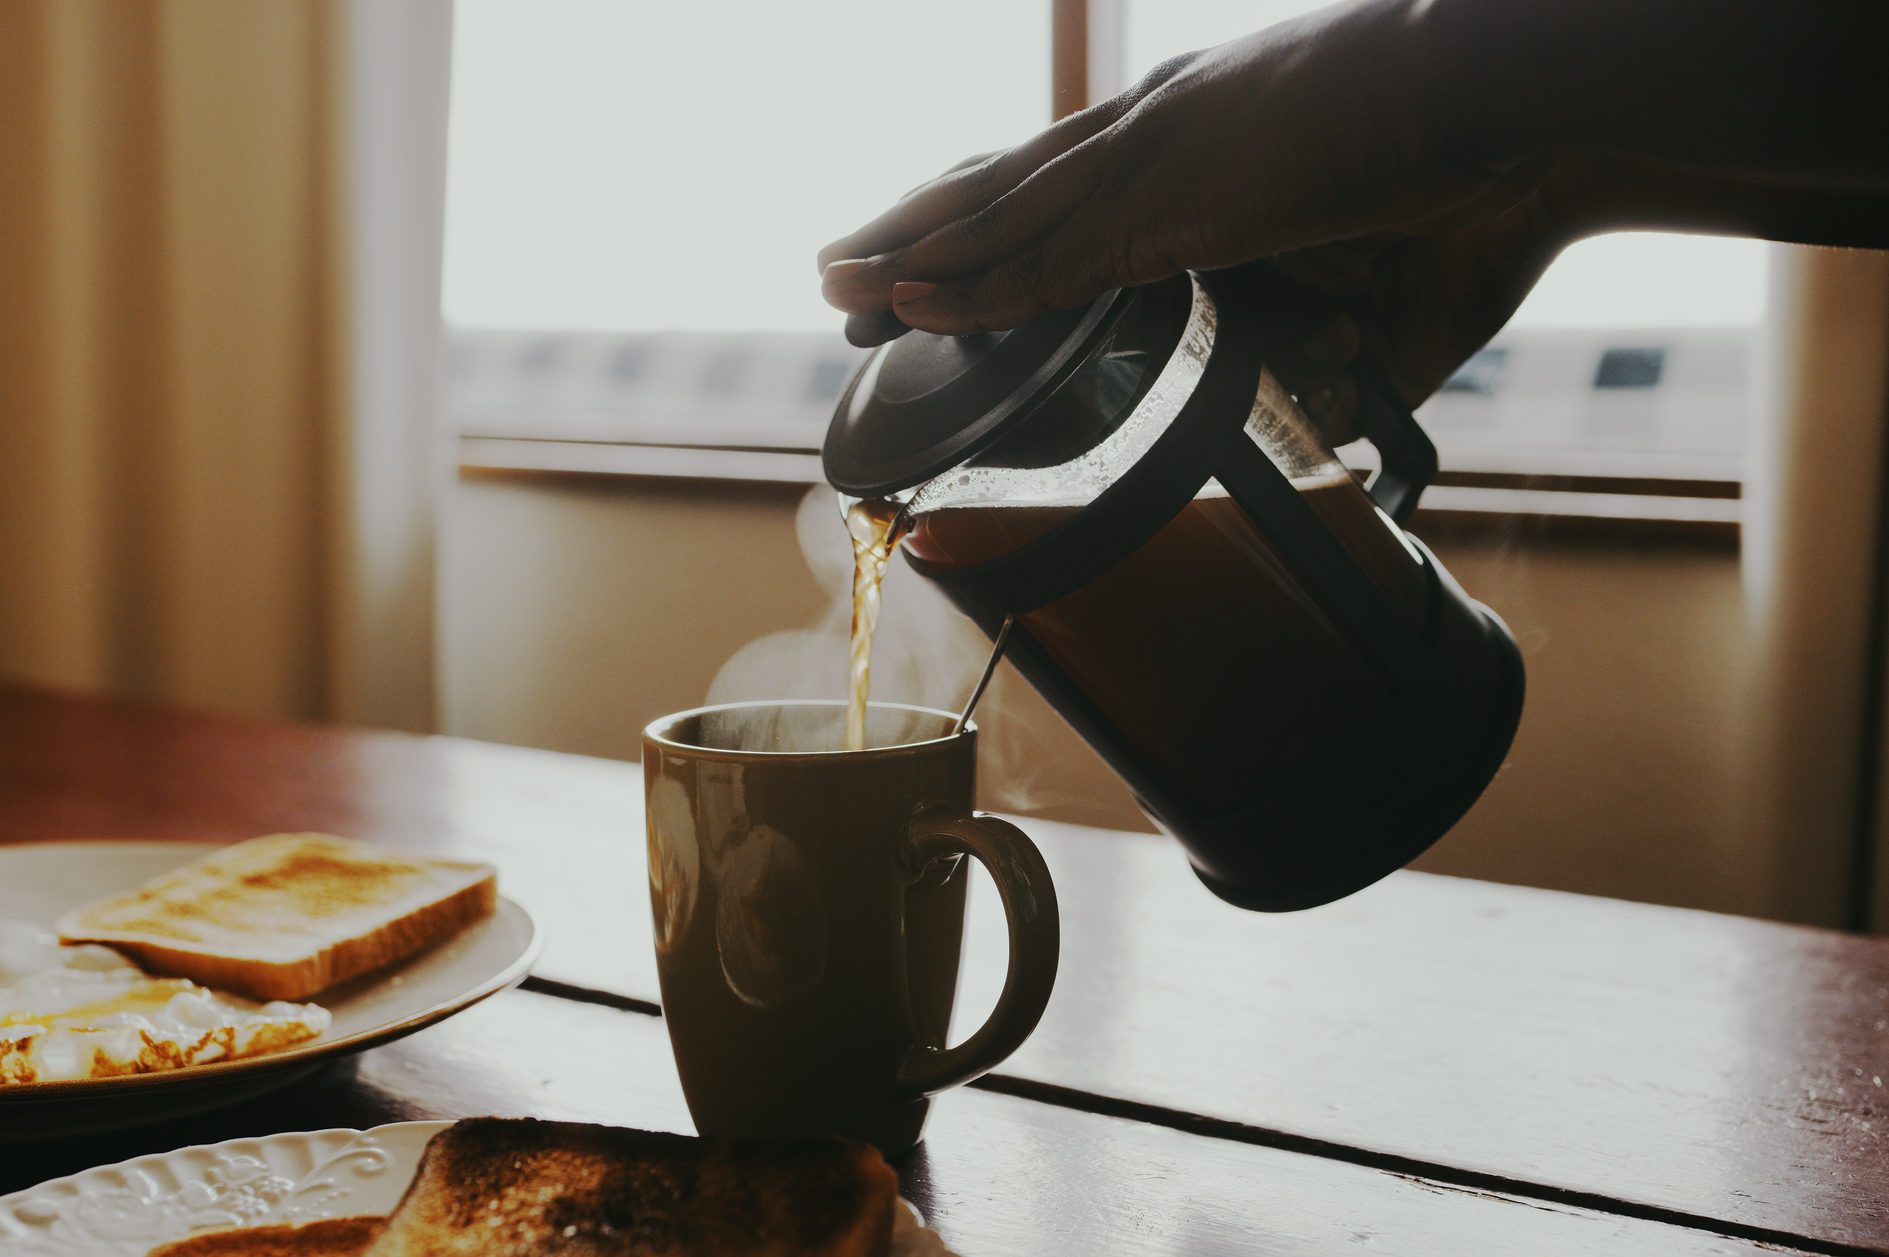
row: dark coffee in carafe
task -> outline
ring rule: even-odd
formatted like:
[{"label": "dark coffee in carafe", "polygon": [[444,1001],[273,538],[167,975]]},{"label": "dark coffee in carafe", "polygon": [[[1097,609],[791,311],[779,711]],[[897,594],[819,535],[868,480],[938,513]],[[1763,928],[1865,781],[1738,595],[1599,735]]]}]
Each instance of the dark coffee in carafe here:
[{"label": "dark coffee in carafe", "polygon": [[[1053,603],[1020,616],[1016,624],[1088,695],[1094,711],[1156,773],[1203,808],[1237,808],[1327,750],[1334,738],[1373,719],[1391,696],[1389,685],[1300,585],[1273,543],[1217,486],[1210,486],[1146,543],[1101,577]],[[1427,610],[1430,587],[1420,558],[1347,473],[1340,472],[1294,484],[1305,501],[1385,594],[1397,614],[1420,626]],[[949,508],[920,515],[906,546],[914,557],[946,569],[971,567],[1011,552],[1066,520],[1081,507],[1032,505]]]}]

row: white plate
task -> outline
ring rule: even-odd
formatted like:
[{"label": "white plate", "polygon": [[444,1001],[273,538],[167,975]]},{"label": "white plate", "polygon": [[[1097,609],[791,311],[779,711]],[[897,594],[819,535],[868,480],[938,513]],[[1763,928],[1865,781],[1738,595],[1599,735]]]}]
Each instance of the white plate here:
[{"label": "white plate", "polygon": [[[396,1039],[436,1022],[524,979],[543,942],[530,916],[514,902],[501,898],[497,912],[441,945],[397,965],[358,978],[312,997],[334,1015],[330,1029],[320,1037],[262,1056],[153,1073],[87,1080],[0,1085],[0,1143],[127,1127],[232,1104],[295,1080],[335,1057]],[[120,891],[219,848],[217,844],[167,842],[81,841],[0,845],[0,919],[24,920],[50,928],[66,910],[95,898]]]},{"label": "white plate", "polygon": [[[380,1126],[365,1132],[339,1129],[278,1135],[184,1148],[81,1172],[0,1198],[0,1251],[21,1257],[144,1257],[150,1248],[200,1229],[301,1222],[333,1217],[388,1214],[396,1206],[411,1179],[427,1141],[449,1122],[413,1122]],[[893,1257],[953,1257],[936,1233],[923,1226],[915,1208],[903,1201],[892,1245]]]}]

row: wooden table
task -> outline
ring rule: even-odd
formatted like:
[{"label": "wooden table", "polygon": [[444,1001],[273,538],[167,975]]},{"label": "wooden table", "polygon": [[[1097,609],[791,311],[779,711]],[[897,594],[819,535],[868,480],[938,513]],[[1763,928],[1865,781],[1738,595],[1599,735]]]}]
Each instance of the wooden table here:
[{"label": "wooden table", "polygon": [[[906,1190],[965,1257],[994,1253],[1889,1254],[1889,942],[1717,916],[1407,873],[1333,907],[1286,917],[1251,916],[1221,905],[1194,882],[1176,848],[1160,838],[1025,821],[1050,860],[1064,913],[1064,962],[1055,996],[1037,1036],[998,1073],[937,1103],[926,1143],[898,1164]],[[548,926],[547,952],[527,987],[236,1111],[0,1155],[0,1192],[100,1162],[234,1135],[480,1113],[527,1114],[689,1130],[659,1017],[644,888],[640,777],[635,766],[454,740],[283,725],[16,689],[0,689],[0,841],[96,837],[237,839],[283,829],[320,829],[498,862],[504,887]],[[974,896],[962,1020],[980,1017],[1001,974],[1001,924],[993,895]]]}]

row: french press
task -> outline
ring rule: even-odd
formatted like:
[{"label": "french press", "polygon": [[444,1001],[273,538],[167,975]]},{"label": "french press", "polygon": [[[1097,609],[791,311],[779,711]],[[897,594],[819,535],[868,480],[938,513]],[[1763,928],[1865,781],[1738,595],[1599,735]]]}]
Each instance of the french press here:
[{"label": "french press", "polygon": [[1415,858],[1463,816],[1503,762],[1521,714],[1524,668],[1510,632],[1494,613],[1469,598],[1432,554],[1401,527],[1436,470],[1434,446],[1369,365],[1358,422],[1382,461],[1367,490],[1338,458],[1266,364],[1287,351],[1276,316],[1289,282],[1251,269],[1239,278],[1185,274],[1000,332],[957,338],[910,332],[873,352],[841,396],[822,451],[826,478],[842,495],[900,500],[911,519],[906,560],[994,639],[1001,633],[1005,656],[1127,783],[1150,816],[1184,845],[1201,880],[1229,902],[1270,912],[1311,907],[1356,891]]}]

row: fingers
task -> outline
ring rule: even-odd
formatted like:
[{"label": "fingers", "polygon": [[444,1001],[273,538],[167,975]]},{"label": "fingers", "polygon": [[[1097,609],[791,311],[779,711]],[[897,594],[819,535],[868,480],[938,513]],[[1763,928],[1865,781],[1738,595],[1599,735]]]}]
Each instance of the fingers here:
[{"label": "fingers", "polygon": [[955,174],[968,168],[985,163],[998,156],[1004,150],[988,150],[962,160],[949,168],[940,175],[907,189],[899,198],[902,203],[930,185],[938,179]]},{"label": "fingers", "polygon": [[1373,264],[1392,238],[1371,237],[1322,245],[1234,267],[1218,273],[1258,309],[1267,328],[1267,364],[1334,448],[1357,439],[1361,390],[1352,371],[1368,339],[1357,312],[1369,305],[1360,299],[1375,276]]},{"label": "fingers", "polygon": [[1116,197],[1093,198],[1045,238],[1031,243],[979,274],[949,281],[902,281],[891,286],[892,310],[905,325],[934,333],[960,335],[1012,328],[1045,313],[1077,307],[1114,288],[1149,282],[1166,276],[1156,268],[1139,273],[1132,264],[1131,233],[1115,215]]},{"label": "fingers", "polygon": [[[976,279],[942,282],[899,282],[892,287],[893,311],[906,326],[943,335],[969,335],[985,331],[1013,328],[1041,314],[1074,306],[1086,299],[1082,285],[1050,282],[1044,248],[1035,245]],[[1105,289],[1097,287],[1086,295],[1091,297]]]},{"label": "fingers", "polygon": [[986,207],[1029,177],[1032,173],[1111,124],[1119,114],[1112,100],[1065,118],[1019,146],[962,162],[915,190],[865,226],[827,245],[816,255],[823,273],[840,260],[870,258],[915,241],[944,225]]},{"label": "fingers", "polygon": [[961,163],[913,191],[864,226],[820,249],[816,258],[822,274],[843,259],[863,259],[915,238],[939,223],[973,210],[1015,183],[1008,173],[1014,164],[1006,162],[1007,153],[999,153]]},{"label": "fingers", "polygon": [[1297,396],[1301,408],[1318,428],[1330,446],[1337,448],[1359,438],[1358,417],[1360,402],[1359,389],[1354,379],[1344,371],[1334,371],[1327,375],[1313,377],[1306,382]]},{"label": "fingers", "polygon": [[871,348],[896,339],[910,329],[889,310],[881,313],[866,315],[848,315],[845,324],[845,337],[851,345],[861,348]]},{"label": "fingers", "polygon": [[1329,311],[1297,328],[1296,343],[1286,353],[1286,360],[1275,364],[1275,369],[1285,373],[1301,407],[1334,448],[1358,438],[1359,387],[1349,370],[1363,348],[1363,332],[1354,317],[1340,311]]},{"label": "fingers", "polygon": [[973,275],[993,267],[1069,220],[1073,212],[1093,193],[1109,159],[1107,132],[1090,139],[1048,163],[990,205],[938,228],[912,244],[868,259],[848,259],[831,264],[823,274],[822,295],[829,304],[853,314],[872,314],[891,308],[893,285],[903,280],[946,281]]},{"label": "fingers", "polygon": [[934,220],[942,220],[970,210],[1014,184],[1007,176],[1008,152],[999,150],[968,157],[935,177],[907,191],[892,207],[861,228],[819,249],[816,260],[822,274],[837,261],[867,257],[909,239],[923,230],[922,224]]},{"label": "fingers", "polygon": [[1061,120],[1029,140],[1011,149],[969,158],[908,193],[898,203],[870,223],[818,251],[818,261],[823,274],[834,264],[851,259],[868,259],[907,246],[987,208],[1054,161],[1110,128],[1146,97],[1193,62],[1200,54],[1190,53],[1164,61],[1129,90]]}]

